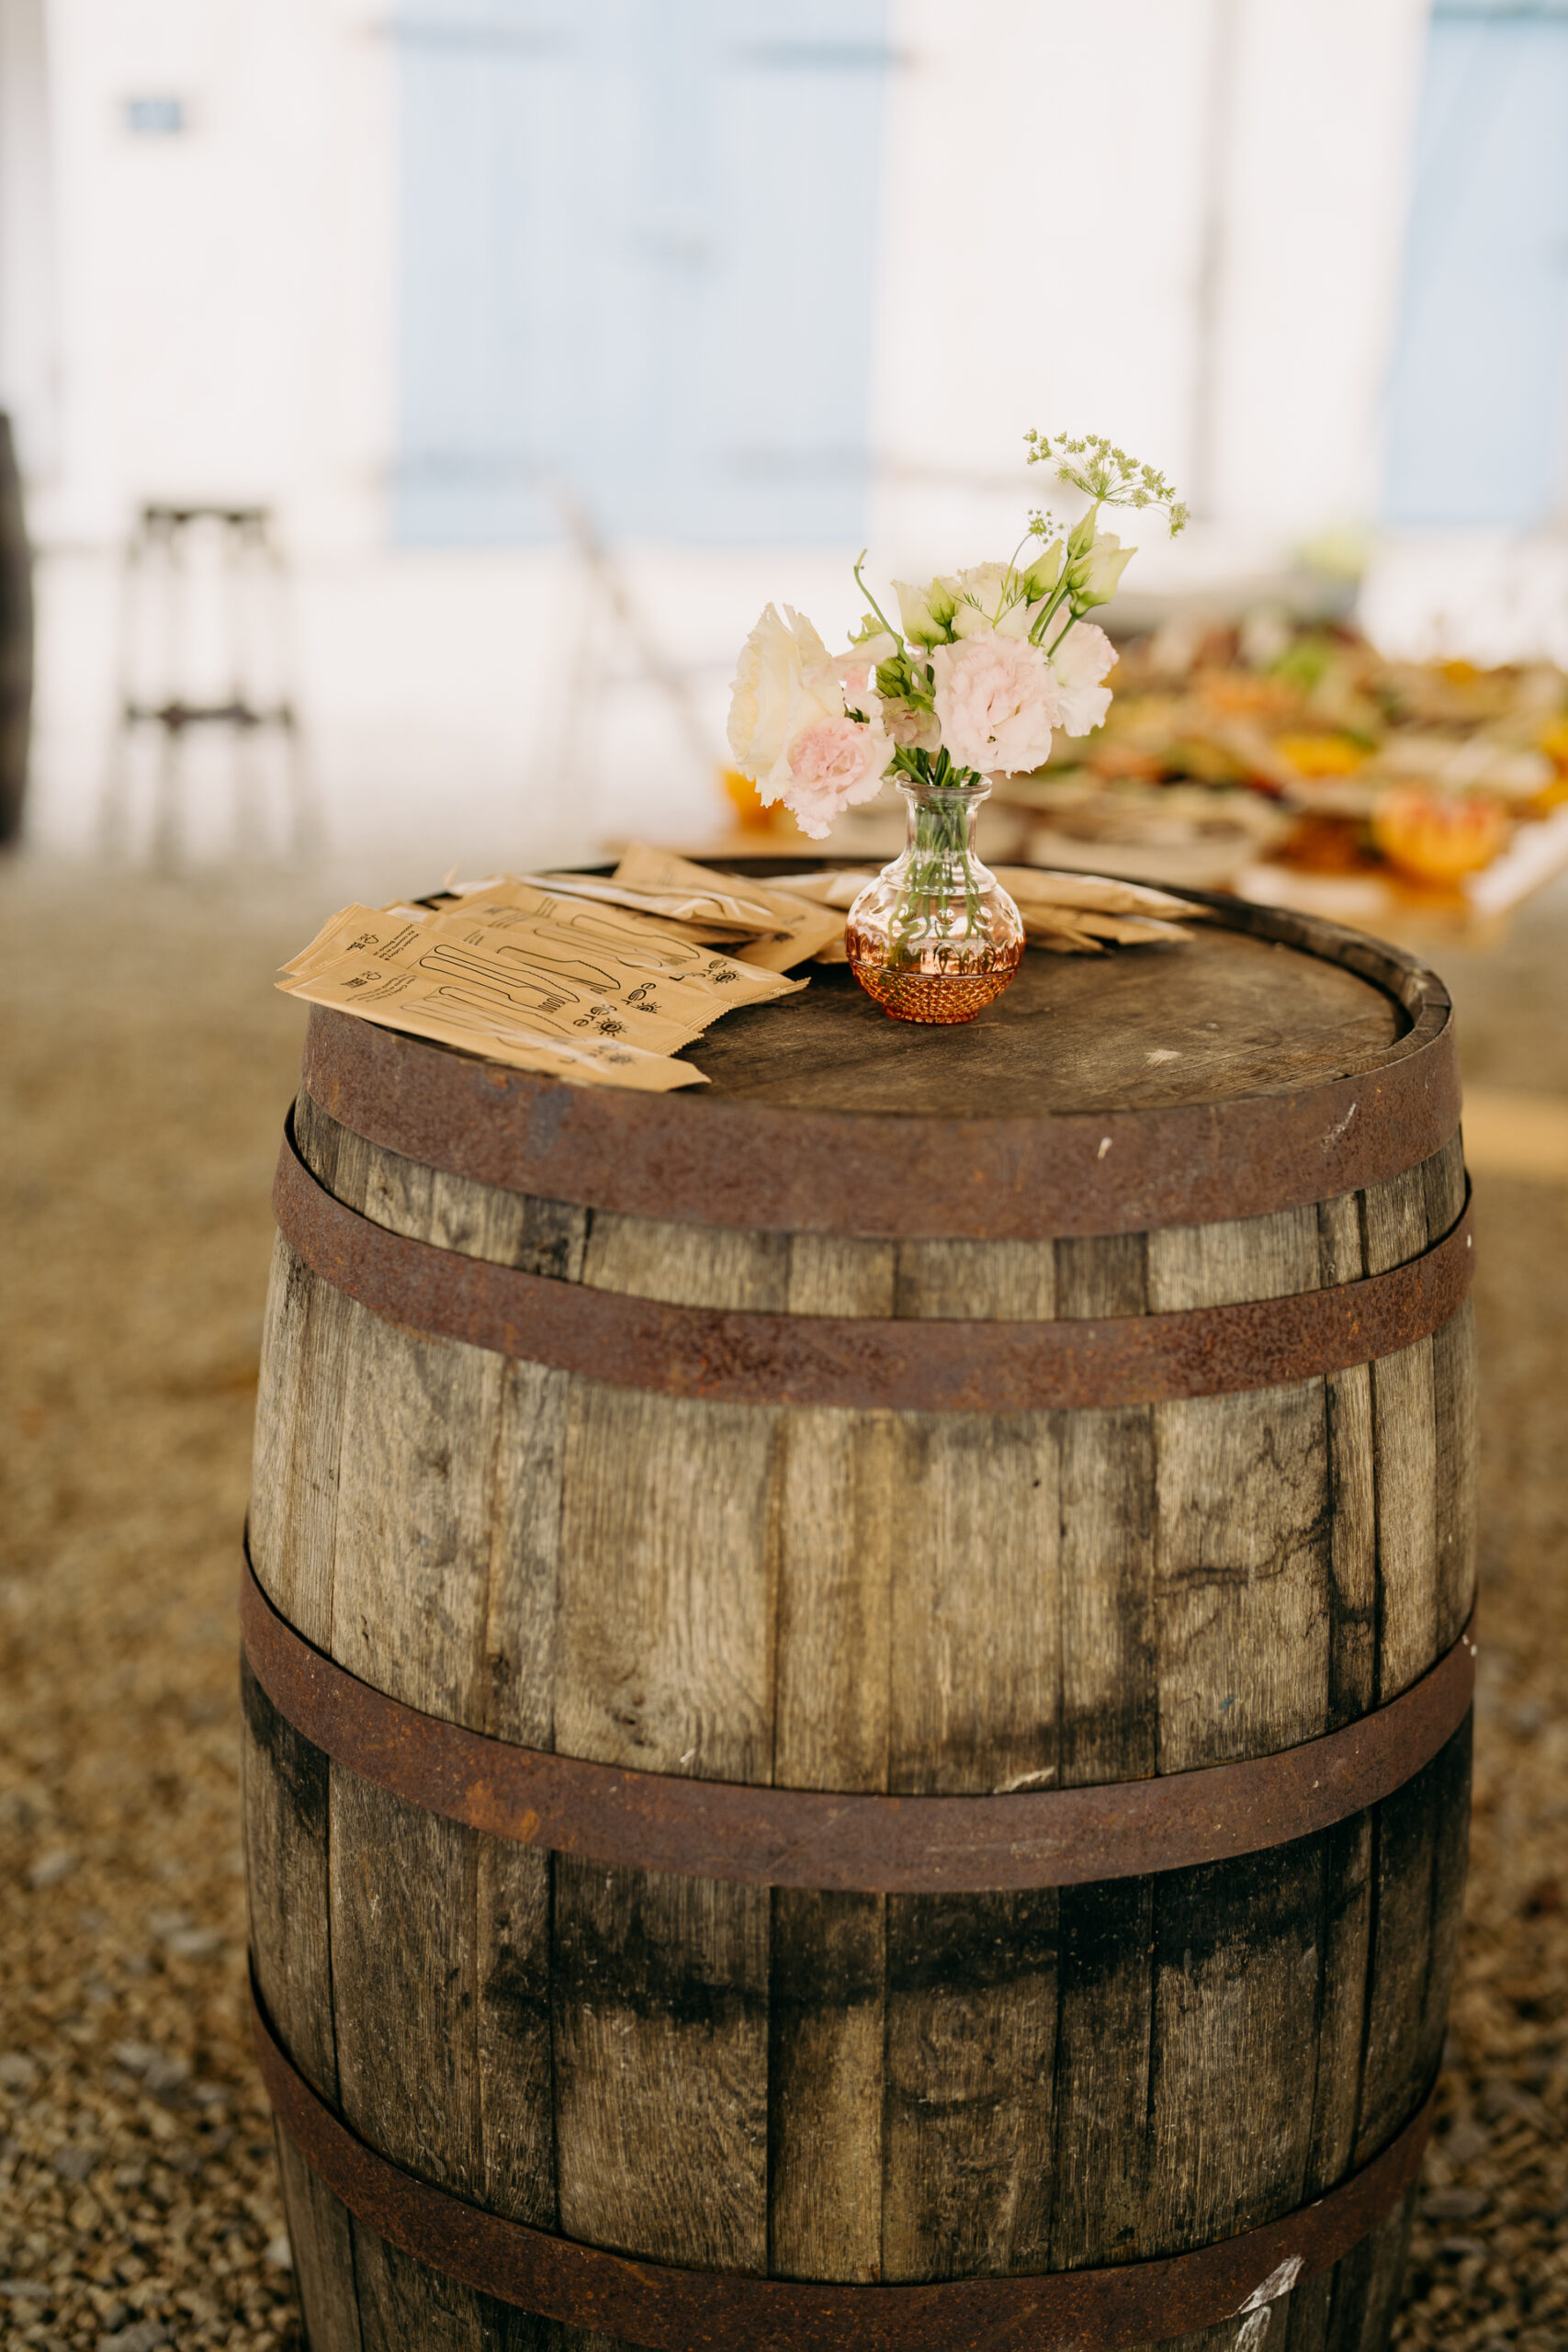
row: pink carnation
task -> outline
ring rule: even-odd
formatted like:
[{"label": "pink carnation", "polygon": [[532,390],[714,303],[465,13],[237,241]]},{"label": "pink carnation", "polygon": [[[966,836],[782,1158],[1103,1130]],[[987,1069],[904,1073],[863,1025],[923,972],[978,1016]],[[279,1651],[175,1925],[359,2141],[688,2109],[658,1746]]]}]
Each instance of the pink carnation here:
[{"label": "pink carnation", "polygon": [[845,717],[823,718],[796,736],[786,750],[789,779],[779,796],[794,812],[803,831],[820,840],[847,807],[871,798],[876,792],[894,746],[880,730]]},{"label": "pink carnation", "polygon": [[933,649],[934,702],[944,746],[954,763],[987,775],[1024,773],[1042,765],[1050,753],[1053,727],[1062,718],[1062,696],[1047,659],[1038,647],[987,628]]}]

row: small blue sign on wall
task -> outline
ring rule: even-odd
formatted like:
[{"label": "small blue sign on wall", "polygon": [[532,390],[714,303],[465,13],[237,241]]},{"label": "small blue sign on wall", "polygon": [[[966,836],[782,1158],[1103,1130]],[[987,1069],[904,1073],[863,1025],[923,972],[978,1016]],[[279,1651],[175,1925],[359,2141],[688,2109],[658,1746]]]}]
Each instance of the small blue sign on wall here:
[{"label": "small blue sign on wall", "polygon": [[1561,514],[1568,490],[1568,0],[1435,0],[1418,135],[1398,345],[1389,390],[1385,513],[1395,525],[1538,527]]},{"label": "small blue sign on wall", "polygon": [[438,0],[398,19],[402,154],[399,458],[394,490],[396,536],[409,544],[505,543],[559,537],[568,501],[608,536],[718,544],[851,539],[863,531],[881,122],[887,64],[884,0]]},{"label": "small blue sign on wall", "polygon": [[176,96],[131,96],[124,102],[123,114],[125,128],[132,136],[159,138],[179,136],[188,128],[186,102]]}]

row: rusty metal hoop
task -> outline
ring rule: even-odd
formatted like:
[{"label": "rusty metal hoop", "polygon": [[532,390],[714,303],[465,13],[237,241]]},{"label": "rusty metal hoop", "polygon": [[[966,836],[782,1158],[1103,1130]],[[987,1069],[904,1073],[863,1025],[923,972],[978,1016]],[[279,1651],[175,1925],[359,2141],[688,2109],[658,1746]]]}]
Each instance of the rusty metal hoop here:
[{"label": "rusty metal hoop", "polygon": [[339,1764],[406,1801],[480,1831],[614,1865],[760,1884],[877,1893],[970,1893],[1075,1884],[1190,1867],[1269,1848],[1320,1830],[1385,1798],[1429,1762],[1462,1724],[1473,1695],[1474,1622],[1429,1672],[1394,1701],[1339,1730],[1269,1756],[1139,1781],[977,1796],[894,1796],[750,1786],[637,1770],[515,1746],[401,1704],[346,1671],[290,1627],[265,1596],[246,1556],[239,1601],[245,1654],[263,1691],[297,1732]]},{"label": "rusty metal hoop", "polygon": [[861,2285],[803,2282],[678,2267],[612,2253],[493,2214],[393,2165],[352,2132],[297,2070],[265,2012],[252,1978],[253,2026],[257,2062],[278,2123],[316,2177],[362,2222],[445,2276],[519,2309],[663,2352],[1037,2352],[1043,2343],[1112,2352],[1264,2308],[1303,2277],[1325,2271],[1367,2236],[1415,2183],[1433,2115],[1432,2094],[1373,2161],[1320,2198],[1280,2220],[1183,2254],[1099,2269],[966,2278],[932,2284]]},{"label": "rusty metal hoop", "polygon": [[1337,963],[1399,1001],[1412,1025],[1371,1069],[1295,1090],[1141,1111],[966,1119],[807,1111],[682,1092],[656,1095],[564,1084],[403,1035],[338,1011],[312,1008],[302,1064],[305,1090],[334,1118],[378,1146],[501,1188],[660,1219],[756,1229],[902,1238],[1036,1238],[1143,1230],[1254,1216],[1357,1191],[1397,1175],[1444,1148],[1460,1125],[1460,1086],[1450,1001],[1438,978],[1412,956],[1318,919],[1187,890],[1224,925]]},{"label": "rusty metal hoop", "polygon": [[1103,1408],[1224,1394],[1296,1383],[1389,1354],[1434,1331],[1463,1304],[1474,1271],[1469,1206],[1445,1238],[1405,1264],[1351,1283],[1262,1301],[1154,1315],[1045,1321],[928,1321],[770,1314],[683,1306],[525,1272],[398,1235],[336,1200],[299,1157],[289,1114],[274,1183],[274,1208],[283,1236],[309,1269],[383,1318],[423,1333],[631,1387],[710,1401],[978,1412]]}]

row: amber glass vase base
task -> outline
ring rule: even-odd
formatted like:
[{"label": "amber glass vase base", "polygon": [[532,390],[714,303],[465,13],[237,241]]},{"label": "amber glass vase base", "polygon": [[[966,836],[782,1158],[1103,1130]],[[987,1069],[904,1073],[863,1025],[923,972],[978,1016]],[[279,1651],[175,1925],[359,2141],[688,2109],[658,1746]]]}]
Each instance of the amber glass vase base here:
[{"label": "amber glass vase base", "polygon": [[990,968],[979,972],[952,973],[901,970],[870,960],[861,964],[851,947],[849,958],[858,982],[890,1017],[931,1025],[954,1025],[971,1021],[1007,989],[1016,973],[1022,953],[1021,943],[1014,954],[1001,953]]}]

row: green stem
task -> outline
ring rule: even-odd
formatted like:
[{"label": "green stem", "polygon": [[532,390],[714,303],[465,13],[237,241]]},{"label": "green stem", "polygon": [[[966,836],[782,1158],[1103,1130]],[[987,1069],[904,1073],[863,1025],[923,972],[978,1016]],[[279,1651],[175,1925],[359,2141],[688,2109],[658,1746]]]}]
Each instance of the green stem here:
[{"label": "green stem", "polygon": [[875,599],[863,582],[863,568],[869,550],[863,548],[852,570],[858,587],[885,629],[896,638],[902,650],[904,641],[900,631],[894,629]]},{"label": "green stem", "polygon": [[915,799],[911,842],[903,886],[892,917],[889,933],[889,959],[895,967],[918,965],[932,930],[946,931],[960,876],[964,894],[965,932],[978,931],[982,918],[979,893],[968,848],[969,810],[964,788],[948,786],[939,797]]}]

